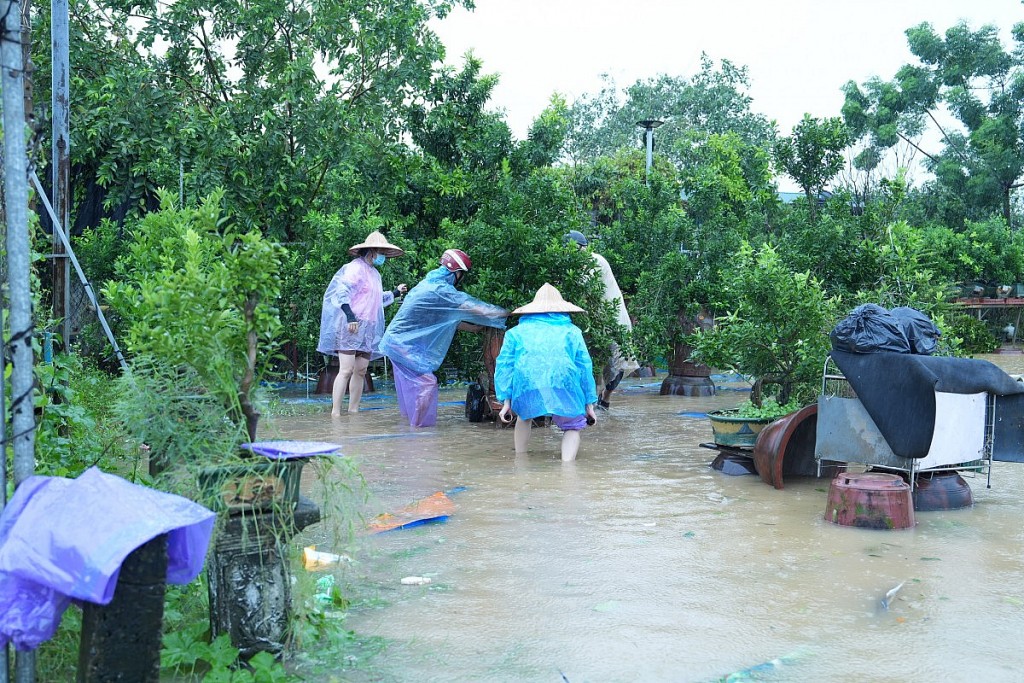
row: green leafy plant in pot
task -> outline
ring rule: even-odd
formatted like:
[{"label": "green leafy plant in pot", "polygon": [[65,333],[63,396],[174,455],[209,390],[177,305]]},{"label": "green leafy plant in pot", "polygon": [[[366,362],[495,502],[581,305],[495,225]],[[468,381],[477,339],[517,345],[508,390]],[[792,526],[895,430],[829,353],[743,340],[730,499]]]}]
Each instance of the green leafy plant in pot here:
[{"label": "green leafy plant in pot", "polygon": [[824,359],[831,348],[828,333],[838,318],[838,301],[826,295],[820,283],[808,273],[796,273],[786,266],[774,248],[767,244],[756,250],[744,241],[733,263],[734,268],[724,275],[720,305],[728,313],[716,315],[714,328],[698,332],[690,337],[694,358],[713,367],[732,370],[753,380],[750,403],[732,411],[721,411],[737,417],[750,416],[769,421],[789,413],[814,400],[818,390]]},{"label": "green leafy plant in pot", "polygon": [[120,337],[131,356],[131,371],[123,377],[121,397],[116,407],[131,434],[151,449],[151,472],[191,465],[206,466],[239,460],[238,447],[243,441],[254,441],[260,416],[255,393],[269,364],[280,326],[276,305],[284,250],[254,230],[241,232],[221,210],[222,192],[215,192],[196,207],[176,208],[170,194],[161,194],[161,208],[128,228],[129,241],[115,264],[115,279],[108,282],[103,293],[116,313]]}]

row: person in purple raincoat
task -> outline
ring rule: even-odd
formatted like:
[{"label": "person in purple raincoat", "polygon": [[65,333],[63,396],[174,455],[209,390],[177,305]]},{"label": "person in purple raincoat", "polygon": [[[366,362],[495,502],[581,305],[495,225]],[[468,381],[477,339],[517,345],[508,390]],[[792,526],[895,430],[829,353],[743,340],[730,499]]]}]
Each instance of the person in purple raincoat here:
[{"label": "person in purple raincoat", "polygon": [[383,292],[380,274],[377,269],[386,259],[401,256],[405,251],[391,243],[378,231],[374,231],[361,243],[352,246],[347,252],[355,258],[338,270],[330,282],[323,297],[320,334],[317,351],[339,358],[339,371],[333,385],[331,416],[340,417],[346,386],[349,394],[348,413],[358,412],[368,365],[371,360],[381,356],[378,346],[385,329],[383,309],[408,290],[406,284],[399,284],[393,291]]}]

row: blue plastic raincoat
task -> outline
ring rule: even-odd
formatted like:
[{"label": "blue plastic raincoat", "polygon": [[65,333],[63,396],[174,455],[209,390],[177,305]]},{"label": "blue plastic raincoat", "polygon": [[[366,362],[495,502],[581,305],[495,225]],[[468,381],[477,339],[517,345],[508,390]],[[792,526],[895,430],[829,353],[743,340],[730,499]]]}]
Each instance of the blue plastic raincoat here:
[{"label": "blue plastic raincoat", "polygon": [[496,361],[495,378],[496,397],[500,402],[510,398],[512,410],[521,418],[528,419],[548,415],[575,417],[585,414],[586,406],[597,402],[597,396],[592,361],[579,328],[574,325],[568,313],[539,313],[523,315],[518,325],[505,334],[501,351]]},{"label": "blue plastic raincoat", "polygon": [[[323,300],[320,333],[317,350],[332,357],[340,350],[370,352],[373,359],[381,356],[377,348],[385,329],[383,309],[394,301],[394,293],[383,291],[379,272],[362,257],[357,257],[338,270],[327,287]],[[360,323],[355,333],[349,332],[346,315],[340,306],[348,304]]]},{"label": "blue plastic raincoat", "polygon": [[408,292],[398,312],[388,326],[380,345],[380,351],[393,361],[418,374],[432,373],[440,367],[455,335],[459,322],[465,322],[502,329],[508,312],[503,308],[489,304],[456,289],[454,283],[456,274],[441,266],[427,274],[425,278]]}]

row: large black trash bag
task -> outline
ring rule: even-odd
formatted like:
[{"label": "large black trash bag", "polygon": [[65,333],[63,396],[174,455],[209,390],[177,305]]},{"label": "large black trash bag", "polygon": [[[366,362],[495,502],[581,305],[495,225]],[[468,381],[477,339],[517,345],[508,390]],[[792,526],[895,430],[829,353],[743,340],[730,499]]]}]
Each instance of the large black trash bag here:
[{"label": "large black trash bag", "polygon": [[465,408],[465,414],[470,422],[482,422],[484,418],[488,405],[486,394],[482,386],[478,383],[473,383],[468,386]]},{"label": "large black trash bag", "polygon": [[931,355],[935,352],[941,332],[929,317],[919,310],[909,307],[896,307],[889,312],[899,321],[909,344],[911,353],[921,355]]},{"label": "large black trash bag", "polygon": [[884,308],[874,304],[864,304],[857,307],[845,318],[836,325],[829,335],[834,349],[854,353],[892,352],[899,353],[910,353],[910,345],[899,321]]}]

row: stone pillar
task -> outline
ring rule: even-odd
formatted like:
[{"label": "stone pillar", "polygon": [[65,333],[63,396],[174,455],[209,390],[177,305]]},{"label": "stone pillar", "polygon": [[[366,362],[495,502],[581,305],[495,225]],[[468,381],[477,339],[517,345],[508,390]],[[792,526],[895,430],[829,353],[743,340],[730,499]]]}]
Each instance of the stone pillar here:
[{"label": "stone pillar", "polygon": [[163,612],[166,591],[167,553],[167,535],[163,534],[140,546],[127,556],[121,568],[113,599],[107,606],[84,603],[83,610],[77,678],[78,683],[105,683],[115,681],[131,681],[141,683],[159,683]]},{"label": "stone pillar", "polygon": [[291,604],[291,591],[288,544],[293,535],[302,529],[320,520],[319,508],[311,501],[301,496],[294,512],[284,511],[245,510],[229,516],[217,534],[207,563],[211,632],[214,638],[226,632],[244,660],[262,651],[277,655],[283,651],[288,630]]}]

